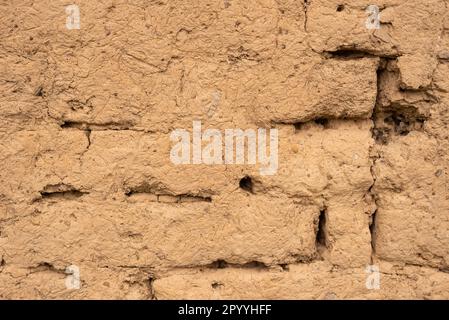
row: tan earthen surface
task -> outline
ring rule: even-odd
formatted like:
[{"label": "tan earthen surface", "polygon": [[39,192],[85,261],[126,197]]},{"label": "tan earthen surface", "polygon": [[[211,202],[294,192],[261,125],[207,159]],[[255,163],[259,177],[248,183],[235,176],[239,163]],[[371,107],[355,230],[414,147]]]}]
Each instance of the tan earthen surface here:
[{"label": "tan earthen surface", "polygon": [[[67,1],[2,0],[0,10],[0,298],[57,299],[436,299],[449,297],[449,0],[338,1],[334,0],[235,0],[167,1],[135,0],[75,1],[80,9],[80,29],[67,30]],[[278,129],[278,169],[274,175],[262,175],[259,164],[197,164],[175,165],[170,159],[170,133],[176,129],[192,130],[193,121],[201,121],[203,129]],[[380,29],[367,29],[367,6],[374,4],[380,8]],[[67,288],[67,266],[79,267],[80,289]],[[380,280],[379,288],[367,288],[367,266],[377,266]]]}]

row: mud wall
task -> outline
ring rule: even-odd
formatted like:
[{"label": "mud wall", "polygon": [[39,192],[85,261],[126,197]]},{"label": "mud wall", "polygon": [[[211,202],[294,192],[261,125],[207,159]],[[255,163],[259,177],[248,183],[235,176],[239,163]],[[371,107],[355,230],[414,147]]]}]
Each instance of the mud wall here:
[{"label": "mud wall", "polygon": [[[312,299],[449,298],[449,2],[444,0],[410,1],[259,0],[149,1],[16,1],[0,1],[0,243],[0,298],[64,299],[113,298],[121,299],[226,298]],[[224,136],[227,129],[276,131],[276,169],[267,175],[259,161],[260,145],[254,163],[222,160],[226,151],[212,161],[173,163],[173,132],[178,129],[193,135],[195,120],[205,130]]]}]

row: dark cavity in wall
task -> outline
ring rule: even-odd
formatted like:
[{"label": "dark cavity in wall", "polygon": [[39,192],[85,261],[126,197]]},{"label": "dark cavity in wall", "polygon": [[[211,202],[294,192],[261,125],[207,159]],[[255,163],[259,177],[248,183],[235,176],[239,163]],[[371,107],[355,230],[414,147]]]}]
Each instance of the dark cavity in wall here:
[{"label": "dark cavity in wall", "polygon": [[222,269],[227,267],[228,265],[226,261],[222,260],[217,260],[213,262],[210,265],[211,268],[218,269]]},{"label": "dark cavity in wall", "polygon": [[246,176],[242,178],[239,183],[239,187],[244,190],[248,192],[253,193],[253,182],[251,178],[252,177]]},{"label": "dark cavity in wall", "polygon": [[318,118],[314,120],[315,123],[324,127],[325,128],[327,128],[329,124],[329,119],[325,118]]},{"label": "dark cavity in wall", "polygon": [[389,94],[384,91],[391,86],[388,79],[392,77],[399,77],[398,72],[395,68],[393,63],[395,59],[381,58],[377,73],[377,96],[374,110],[371,118],[373,122],[374,126],[372,131],[373,137],[376,143],[385,145],[389,143],[394,136],[405,136],[414,131],[423,131],[428,116],[421,113],[417,107],[410,105],[404,105],[392,102],[384,97]]},{"label": "dark cavity in wall", "polygon": [[233,267],[231,268],[252,269],[267,269],[270,267],[269,266],[262,262],[258,261],[250,261],[246,263],[240,264],[233,263],[229,263],[225,260],[219,259],[206,266],[207,267],[213,269],[221,269]]},{"label": "dark cavity in wall", "polygon": [[316,235],[316,245],[317,249],[322,248],[326,248],[328,243],[326,231],[327,223],[327,214],[325,209],[321,210],[320,209],[320,213],[318,219]]},{"label": "dark cavity in wall", "polygon": [[370,219],[370,223],[369,227],[371,238],[371,243],[372,251],[374,254],[375,250],[375,242],[376,230],[376,226],[377,210],[371,215]]},{"label": "dark cavity in wall", "polygon": [[36,201],[47,199],[75,199],[87,194],[89,192],[83,192],[77,189],[72,186],[64,184],[57,184],[55,185],[48,185],[43,188],[40,192],[40,199],[36,199]]},{"label": "dark cavity in wall", "polygon": [[410,131],[417,130],[421,130],[426,119],[408,115],[401,113],[393,112],[392,114],[386,115],[384,119],[384,123],[393,129],[396,134],[401,135],[406,135],[410,133]]},{"label": "dark cavity in wall", "polygon": [[211,283],[211,287],[214,289],[219,289],[219,288],[224,286],[224,284],[220,282],[215,281]]}]

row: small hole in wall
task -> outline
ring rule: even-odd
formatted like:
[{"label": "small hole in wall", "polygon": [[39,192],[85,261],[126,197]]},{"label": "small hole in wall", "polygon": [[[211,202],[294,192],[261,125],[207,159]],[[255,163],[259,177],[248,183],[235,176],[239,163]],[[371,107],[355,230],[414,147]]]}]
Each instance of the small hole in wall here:
[{"label": "small hole in wall", "polygon": [[210,267],[214,268],[215,269],[223,269],[227,267],[228,265],[226,261],[220,259],[218,260],[217,260],[211,263]]},{"label": "small hole in wall", "polygon": [[289,271],[289,265],[287,264],[280,264],[280,268],[281,267],[283,271]]},{"label": "small hole in wall", "polygon": [[212,282],[211,286],[213,289],[217,289],[225,285],[221,284],[223,283],[217,282]]},{"label": "small hole in wall", "polygon": [[44,91],[42,87],[39,87],[35,90],[34,95],[37,96],[43,97],[44,93]]},{"label": "small hole in wall", "polygon": [[404,114],[398,113],[394,113],[389,115],[384,118],[384,123],[394,130],[395,133],[404,136],[408,135],[412,130],[422,130],[424,125],[425,119],[416,116],[412,116]]},{"label": "small hole in wall", "polygon": [[302,123],[298,122],[296,123],[294,123],[295,132],[296,132],[300,131],[302,127]]},{"label": "small hole in wall", "polygon": [[372,215],[370,218],[371,222],[370,220],[369,229],[371,237],[371,244],[373,252],[375,251],[375,241],[376,223],[376,219],[377,209]]},{"label": "small hole in wall", "polygon": [[329,123],[329,120],[325,118],[318,118],[314,120],[315,123],[324,126],[322,127],[327,127]]},{"label": "small hole in wall", "polygon": [[345,8],[346,7],[342,4],[341,4],[337,6],[336,11],[339,12],[343,11]]},{"label": "small hole in wall", "polygon": [[327,245],[326,232],[325,233],[326,223],[326,211],[321,209],[318,222],[318,229],[316,235],[316,243],[317,247],[321,246],[322,247],[326,247]]},{"label": "small hole in wall", "polygon": [[246,176],[242,178],[239,183],[240,188],[251,193],[253,193],[253,183],[251,177],[247,176]]}]

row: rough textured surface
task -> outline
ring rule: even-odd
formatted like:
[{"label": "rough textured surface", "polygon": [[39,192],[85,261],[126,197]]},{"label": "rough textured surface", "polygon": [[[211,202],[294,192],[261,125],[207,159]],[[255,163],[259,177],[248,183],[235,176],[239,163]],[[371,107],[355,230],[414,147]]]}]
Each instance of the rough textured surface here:
[{"label": "rough textured surface", "polygon": [[[380,9],[380,29],[366,29],[367,1],[307,0],[233,0],[169,1],[131,0],[79,1],[81,29],[66,29],[66,1],[16,0],[0,2],[0,218],[0,297],[41,299],[74,298],[154,299],[193,298],[322,299],[449,298],[449,0],[386,0],[375,3]],[[170,132],[178,127],[190,131],[194,120],[200,120],[204,129],[239,129],[275,128],[279,130],[279,167],[275,175],[261,175],[258,164],[176,165],[170,161]],[[75,265],[80,269],[80,289],[67,288],[68,266]],[[367,288],[367,265],[379,268],[380,288]]]}]

